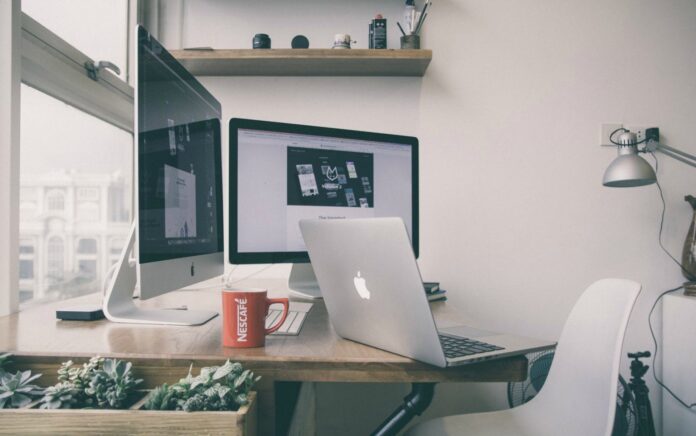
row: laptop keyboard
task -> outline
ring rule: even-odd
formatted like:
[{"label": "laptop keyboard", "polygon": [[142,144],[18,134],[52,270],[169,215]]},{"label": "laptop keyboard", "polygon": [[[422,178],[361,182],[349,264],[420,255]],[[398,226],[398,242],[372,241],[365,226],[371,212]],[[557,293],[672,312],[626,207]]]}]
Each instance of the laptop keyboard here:
[{"label": "laptop keyboard", "polygon": [[505,348],[463,337],[455,337],[447,335],[439,334],[439,338],[444,352],[447,358],[456,358],[493,351],[501,350]]}]

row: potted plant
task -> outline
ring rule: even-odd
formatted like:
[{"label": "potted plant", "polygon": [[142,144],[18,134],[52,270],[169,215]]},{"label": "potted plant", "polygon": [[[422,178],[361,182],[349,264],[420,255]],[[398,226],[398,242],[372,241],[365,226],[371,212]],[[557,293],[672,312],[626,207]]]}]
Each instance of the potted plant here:
[{"label": "potted plant", "polygon": [[[64,362],[58,371],[58,383],[44,390],[30,383],[38,378],[27,371],[11,375],[1,369],[7,360],[7,355],[0,355],[0,380],[10,376],[19,378],[0,390],[0,398],[5,399],[5,404],[16,404],[17,409],[1,410],[2,431],[12,434],[56,433],[65,434],[133,434],[138,435],[161,434],[227,434],[239,436],[254,436],[256,431],[256,393],[250,390],[259,378],[240,364],[227,361],[224,365],[201,368],[200,374],[193,376],[191,366],[186,377],[171,385],[164,384],[145,395],[137,388],[143,381],[134,377],[132,363],[114,359],[94,357],[80,366],[70,361]],[[29,403],[23,396],[30,396]]]},{"label": "potted plant", "polygon": [[85,408],[112,409],[125,409],[137,400],[137,386],[142,383],[142,379],[137,379],[133,376],[131,363],[115,359],[106,359],[98,357],[94,357],[80,367],[75,365],[72,361],[64,362],[58,372],[59,383],[46,389],[45,393],[40,403],[40,409],[62,409]]},{"label": "potted plant", "polygon": [[243,369],[241,363],[233,363],[228,360],[223,366],[202,367],[199,375],[193,377],[191,365],[188,375],[177,383],[170,385],[164,384],[154,389],[145,403],[145,410],[177,410],[189,412],[206,411],[237,411],[242,406],[249,405],[249,393],[252,387],[261,377],[255,377],[252,371]]},{"label": "potted plant", "polygon": [[34,400],[42,395],[44,391],[42,388],[31,383],[42,376],[39,374],[32,375],[30,371],[18,371],[14,374],[5,370],[5,367],[9,361],[10,353],[5,353],[0,356],[0,409],[9,408],[20,408],[25,407],[30,404]]}]

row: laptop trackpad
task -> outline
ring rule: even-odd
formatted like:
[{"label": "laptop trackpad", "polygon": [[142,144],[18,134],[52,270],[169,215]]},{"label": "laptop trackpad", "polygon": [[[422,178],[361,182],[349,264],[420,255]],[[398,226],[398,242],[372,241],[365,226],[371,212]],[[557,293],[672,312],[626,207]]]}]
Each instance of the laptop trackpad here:
[{"label": "laptop trackpad", "polygon": [[499,335],[499,333],[495,332],[478,329],[466,326],[455,326],[439,329],[440,332],[457,336],[468,338],[479,338],[489,336]]}]

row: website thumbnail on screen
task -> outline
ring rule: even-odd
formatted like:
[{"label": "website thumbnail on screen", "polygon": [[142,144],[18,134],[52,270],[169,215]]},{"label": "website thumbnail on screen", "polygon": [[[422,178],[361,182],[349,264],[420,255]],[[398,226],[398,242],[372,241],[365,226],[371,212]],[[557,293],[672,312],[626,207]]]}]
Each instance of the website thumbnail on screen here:
[{"label": "website thumbnail on screen", "polygon": [[287,206],[316,206],[374,208],[373,176],[374,168],[374,156],[370,153],[355,152],[295,147],[287,147]]}]

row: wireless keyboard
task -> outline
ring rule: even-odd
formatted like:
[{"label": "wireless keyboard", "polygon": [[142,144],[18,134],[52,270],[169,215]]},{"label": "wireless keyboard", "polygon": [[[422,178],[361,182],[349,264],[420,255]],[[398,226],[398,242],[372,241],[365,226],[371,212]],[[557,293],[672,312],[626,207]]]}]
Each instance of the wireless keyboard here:
[{"label": "wireless keyboard", "polygon": [[[280,328],[271,335],[286,336],[300,335],[299,334],[306,318],[314,303],[293,302],[290,302],[290,304],[288,316]],[[272,306],[265,321],[266,328],[268,328],[277,322],[283,311]]]}]

